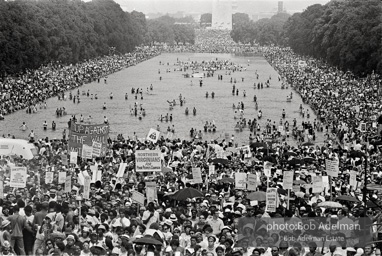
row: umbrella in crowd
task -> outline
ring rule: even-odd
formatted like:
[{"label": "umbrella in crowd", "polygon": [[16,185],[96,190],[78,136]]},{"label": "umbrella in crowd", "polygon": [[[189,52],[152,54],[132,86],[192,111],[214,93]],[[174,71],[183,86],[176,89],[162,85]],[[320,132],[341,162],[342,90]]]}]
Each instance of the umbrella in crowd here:
[{"label": "umbrella in crowd", "polygon": [[235,180],[233,178],[225,177],[219,180],[218,181],[218,182],[223,183],[234,184],[235,182]]},{"label": "umbrella in crowd", "polygon": [[296,165],[301,164],[301,160],[297,158],[294,158],[290,160],[289,159],[288,164],[292,165]]},{"label": "umbrella in crowd", "polygon": [[347,201],[354,202],[358,202],[360,201],[356,198],[351,196],[346,195],[342,195],[338,197],[334,200],[337,201]]},{"label": "umbrella in crowd", "polygon": [[185,188],[176,192],[174,195],[170,196],[172,198],[175,200],[181,201],[185,201],[188,199],[196,198],[198,197],[202,197],[204,196],[203,193],[196,189],[192,188]]},{"label": "umbrella in crowd", "polygon": [[253,143],[249,146],[256,149],[257,148],[267,148],[267,144],[265,143],[260,142],[257,142]]},{"label": "umbrella in crowd", "polygon": [[343,207],[342,204],[338,203],[339,202],[329,201],[324,201],[326,202],[322,202],[317,205],[318,207],[329,208],[341,208]]},{"label": "umbrella in crowd", "polygon": [[289,151],[287,152],[283,155],[290,156],[297,156],[297,153],[292,151]]},{"label": "umbrella in crowd", "polygon": [[315,145],[311,142],[306,142],[300,145],[303,146],[309,146],[307,147],[312,146],[313,146]]},{"label": "umbrella in crowd", "polygon": [[134,241],[135,244],[146,245],[163,245],[163,243],[162,243],[153,237],[148,235],[145,236]]},{"label": "umbrella in crowd", "polygon": [[216,158],[212,160],[212,163],[217,164],[227,165],[229,162],[227,159],[221,158]]},{"label": "umbrella in crowd", "polygon": [[251,200],[264,201],[266,200],[266,192],[261,191],[258,191],[250,193],[247,197],[247,199]]}]

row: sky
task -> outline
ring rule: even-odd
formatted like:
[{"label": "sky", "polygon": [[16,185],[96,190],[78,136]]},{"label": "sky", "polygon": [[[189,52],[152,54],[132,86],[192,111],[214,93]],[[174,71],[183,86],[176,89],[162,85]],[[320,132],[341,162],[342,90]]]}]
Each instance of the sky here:
[{"label": "sky", "polygon": [[[178,12],[191,13],[212,13],[212,0],[113,0],[118,3],[119,3],[123,10],[130,12],[134,10],[147,14],[152,13],[174,13]],[[274,12],[277,10],[278,0],[236,0],[237,6],[237,12],[241,12],[250,14]],[[326,4],[331,0],[283,0],[284,9],[289,13],[301,12],[309,6],[315,4]]]}]

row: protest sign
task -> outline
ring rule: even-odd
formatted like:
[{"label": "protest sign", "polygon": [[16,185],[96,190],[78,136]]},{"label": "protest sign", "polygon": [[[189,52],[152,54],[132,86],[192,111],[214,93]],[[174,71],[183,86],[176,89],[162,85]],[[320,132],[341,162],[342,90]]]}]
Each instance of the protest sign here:
[{"label": "protest sign", "polygon": [[63,165],[66,166],[68,165],[68,158],[67,154],[62,154],[61,156],[61,160]]},{"label": "protest sign", "polygon": [[117,174],[116,177],[118,178],[123,177],[125,170],[126,166],[127,168],[127,163],[120,163],[119,169]]},{"label": "protest sign", "polygon": [[215,175],[215,165],[209,165],[209,176],[213,175],[214,173]]},{"label": "protest sign", "polygon": [[157,142],[159,138],[160,132],[152,128],[151,127],[147,136],[147,140],[152,141],[154,143],[156,143]]},{"label": "protest sign", "polygon": [[271,212],[276,212],[277,204],[277,188],[267,188],[266,195],[266,211]]},{"label": "protest sign", "polygon": [[0,199],[4,199],[4,185],[3,180],[0,180]]},{"label": "protest sign", "polygon": [[201,172],[201,169],[199,168],[192,168],[193,182],[193,183],[198,184],[203,183]]},{"label": "protest sign", "polygon": [[333,160],[325,159],[326,169],[326,173],[327,171],[328,176],[334,177],[338,177],[339,169],[339,160],[337,159]]},{"label": "protest sign", "polygon": [[247,181],[247,174],[245,173],[235,173],[235,189],[246,189]]},{"label": "protest sign", "polygon": [[77,164],[77,162],[78,152],[70,152],[70,163],[73,164]]},{"label": "protest sign", "polygon": [[132,191],[132,195],[131,199],[137,203],[141,205],[144,205],[145,197],[143,194],[137,191]]},{"label": "protest sign", "polygon": [[156,182],[146,182],[146,193],[147,203],[151,202],[155,202],[153,201],[157,200],[157,187]]},{"label": "protest sign", "polygon": [[11,168],[10,183],[10,187],[17,188],[24,188],[26,187],[27,175],[27,171],[26,167],[13,167]]},{"label": "protest sign", "polygon": [[82,152],[81,157],[84,159],[92,159],[92,156],[93,150],[92,146],[84,145],[82,147]]},{"label": "protest sign", "polygon": [[312,176],[312,181],[313,185],[312,189],[312,193],[319,193],[323,192],[323,181],[322,176],[314,176],[313,178]]},{"label": "protest sign", "polygon": [[136,170],[138,172],[154,172],[161,171],[161,152],[158,150],[137,150],[135,154]]},{"label": "protest sign", "polygon": [[97,142],[102,144],[101,157],[106,153],[106,148],[107,142],[109,135],[109,125],[105,124],[89,125],[91,124],[82,124],[72,123],[70,129],[69,133],[68,144],[69,152],[75,152],[82,153],[82,149],[83,145],[88,145],[86,146],[93,147],[93,142]]},{"label": "protest sign", "polygon": [[284,171],[283,176],[283,188],[286,189],[293,189],[293,182],[294,172],[292,171]]},{"label": "protest sign", "polygon": [[248,174],[247,177],[247,190],[251,191],[255,191],[257,188],[257,175],[255,174]]},{"label": "protest sign", "polygon": [[94,141],[93,140],[92,147],[92,156],[99,157],[101,156],[102,150],[102,143],[101,143]]},{"label": "protest sign", "polygon": [[54,176],[53,172],[46,172],[45,175],[45,184],[49,184],[53,183],[54,177]]},{"label": "protest sign", "polygon": [[65,183],[66,179],[66,172],[59,172],[58,180],[58,184],[62,184]]},{"label": "protest sign", "polygon": [[91,179],[89,175],[86,175],[84,180],[84,184],[83,197],[85,199],[89,199],[90,193],[90,187]]},{"label": "protest sign", "polygon": [[66,176],[65,183],[65,193],[70,193],[72,188],[71,187],[71,176],[69,175],[70,176]]},{"label": "protest sign", "polygon": [[357,172],[355,171],[350,171],[349,184],[352,188],[353,189],[357,189]]}]

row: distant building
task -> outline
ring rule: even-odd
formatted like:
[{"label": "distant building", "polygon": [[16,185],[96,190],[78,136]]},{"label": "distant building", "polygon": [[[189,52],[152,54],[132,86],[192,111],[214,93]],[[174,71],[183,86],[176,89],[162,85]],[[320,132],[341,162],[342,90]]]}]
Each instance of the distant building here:
[{"label": "distant building", "polygon": [[212,11],[212,24],[211,28],[213,29],[228,30],[232,30],[232,1],[230,0],[213,0]]},{"label": "distant building", "polygon": [[284,12],[283,5],[283,1],[278,1],[278,13],[280,13]]}]

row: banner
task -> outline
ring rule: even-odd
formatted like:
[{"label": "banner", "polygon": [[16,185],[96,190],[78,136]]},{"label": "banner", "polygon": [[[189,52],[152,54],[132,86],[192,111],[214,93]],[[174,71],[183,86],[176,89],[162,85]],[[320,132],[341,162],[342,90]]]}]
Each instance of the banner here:
[{"label": "banner", "polygon": [[70,152],[70,163],[73,164],[77,164],[77,162],[78,152]]},{"label": "banner", "polygon": [[11,168],[10,183],[10,187],[17,188],[24,188],[26,187],[27,175],[27,171],[26,167],[13,167]]},{"label": "banner", "polygon": [[245,173],[235,173],[235,189],[246,189],[247,181],[247,174]]},{"label": "banner", "polygon": [[58,184],[62,184],[65,183],[66,179],[66,172],[59,172],[58,180]]},{"label": "banner", "polygon": [[283,188],[286,189],[293,189],[293,183],[294,171],[284,171],[283,176]]},{"label": "banner", "polygon": [[137,150],[135,154],[136,170],[138,172],[154,172],[161,171],[161,152],[158,150]]},{"label": "banner", "polygon": [[151,127],[147,136],[147,140],[152,141],[154,143],[156,143],[157,142],[159,138],[160,132],[152,128]]},{"label": "banner", "polygon": [[92,125],[86,124],[80,124],[72,123],[70,128],[69,135],[68,146],[69,152],[77,152],[82,153],[82,149],[83,145],[88,145],[86,146],[93,147],[93,142],[97,142],[102,144],[101,157],[106,153],[106,149],[107,141],[109,137],[109,125],[105,124]]},{"label": "banner", "polygon": [[92,159],[93,148],[92,146],[84,145],[83,144],[81,157],[84,159]]},{"label": "banner", "polygon": [[267,188],[266,195],[266,211],[269,212],[276,212],[277,204],[277,188]]},{"label": "banner", "polygon": [[312,193],[319,193],[323,192],[323,181],[322,176],[314,176],[316,177],[312,177],[313,186],[312,189]]},{"label": "banner", "polygon": [[334,160],[325,159],[326,169],[326,173],[327,171],[328,176],[334,177],[338,177],[339,169],[339,161],[338,159]]},{"label": "banner", "polygon": [[102,148],[102,143],[96,142],[94,141],[92,144],[92,156],[99,157],[101,156]]},{"label": "banner", "polygon": [[257,187],[257,175],[255,174],[248,174],[247,179],[247,190],[252,191],[256,191]]},{"label": "banner", "polygon": [[145,196],[141,193],[137,191],[132,191],[132,195],[131,199],[137,203],[141,205],[144,205]]},{"label": "banner", "polygon": [[357,172],[355,171],[350,171],[349,184],[352,188],[353,189],[357,189]]},{"label": "banner", "polygon": [[65,193],[70,193],[72,188],[71,187],[71,176],[69,175],[70,176],[66,176],[65,183]]},{"label": "banner", "polygon": [[198,184],[203,183],[201,172],[201,169],[199,168],[192,168],[193,182],[193,183]]},{"label": "banner", "polygon": [[86,175],[84,181],[84,187],[83,198],[85,199],[89,199],[90,193],[90,187],[91,179],[89,175]]}]

